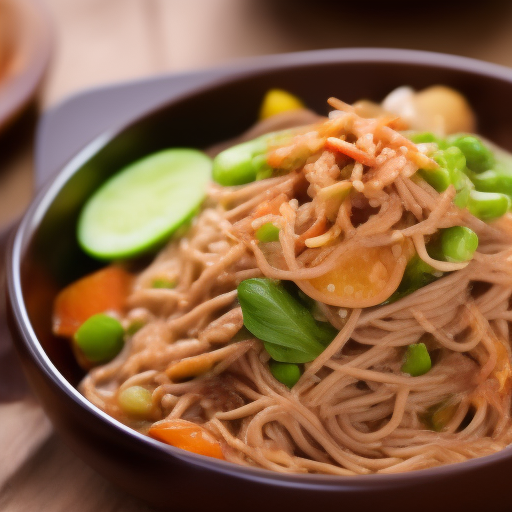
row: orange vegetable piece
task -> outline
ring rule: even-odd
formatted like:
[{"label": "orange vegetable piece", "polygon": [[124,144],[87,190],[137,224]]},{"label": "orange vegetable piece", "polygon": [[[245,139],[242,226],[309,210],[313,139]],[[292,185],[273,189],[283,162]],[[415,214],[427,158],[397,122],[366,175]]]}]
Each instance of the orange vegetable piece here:
[{"label": "orange vegetable piece", "polygon": [[132,275],[117,266],[109,266],[82,278],[74,282],[62,290],[58,295],[54,303],[53,318],[53,331],[57,336],[72,337],[83,322],[95,314],[111,311],[121,313],[132,282]]},{"label": "orange vegetable piece", "polygon": [[497,361],[494,369],[492,375],[499,383],[499,392],[503,394],[508,394],[512,386],[512,369],[510,359],[507,350],[502,342],[495,340],[495,344],[497,351]]},{"label": "orange vegetable piece", "polygon": [[305,293],[313,298],[335,306],[353,308],[369,307],[377,305],[384,301],[396,290],[402,278],[409,255],[404,253],[404,244],[398,243],[393,247],[389,246],[379,247],[360,247],[347,251],[338,258],[336,268],[317,278],[298,283]]},{"label": "orange vegetable piece", "polygon": [[224,458],[220,444],[211,433],[201,426],[186,420],[180,419],[170,419],[161,421],[153,424],[149,430],[149,436],[172,446],[205,456],[216,458],[224,460]]}]

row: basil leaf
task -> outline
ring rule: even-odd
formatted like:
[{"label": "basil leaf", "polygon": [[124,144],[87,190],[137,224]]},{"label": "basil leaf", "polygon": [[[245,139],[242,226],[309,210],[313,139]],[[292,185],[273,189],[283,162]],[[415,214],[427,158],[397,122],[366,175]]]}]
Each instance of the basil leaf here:
[{"label": "basil leaf", "polygon": [[308,309],[289,293],[279,281],[263,278],[254,278],[242,281],[238,287],[238,297],[242,310],[245,327],[255,336],[263,341],[266,349],[273,359],[280,362],[297,363],[309,362],[315,359],[335,337],[337,332],[330,324],[317,322]]}]

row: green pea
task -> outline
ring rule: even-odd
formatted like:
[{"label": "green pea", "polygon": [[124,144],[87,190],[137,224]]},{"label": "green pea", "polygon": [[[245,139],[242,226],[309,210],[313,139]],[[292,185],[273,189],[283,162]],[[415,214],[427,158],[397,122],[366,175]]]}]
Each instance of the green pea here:
[{"label": "green pea", "polygon": [[444,141],[435,135],[431,132],[414,132],[408,134],[409,139],[416,144],[427,143],[436,143],[440,149],[444,146]]},{"label": "green pea", "polygon": [[414,377],[423,375],[431,369],[431,359],[427,349],[424,343],[416,343],[408,346],[404,358],[404,362],[401,368],[401,371]]},{"label": "green pea", "polygon": [[462,208],[466,206],[469,199],[469,192],[474,186],[464,172],[466,165],[466,161],[464,156],[460,149],[456,147],[450,147],[446,149],[436,151],[432,157],[440,166],[436,169],[428,170],[423,169],[419,171],[422,178],[440,193],[447,189],[449,185],[453,185],[457,193],[455,201],[456,205]]},{"label": "green pea", "polygon": [[80,327],[75,334],[75,340],[78,347],[86,358],[90,361],[94,363],[106,362],[112,359],[120,352],[123,347],[124,341],[124,329],[119,321],[105,314],[96,314],[84,322]]},{"label": "green pea", "polygon": [[506,194],[512,197],[512,174],[504,172],[500,172],[491,168],[478,174],[470,171],[467,173],[475,186],[476,190],[486,192],[497,192]]},{"label": "green pea", "polygon": [[118,396],[118,403],[124,413],[130,416],[139,417],[141,418],[149,416],[153,408],[152,397],[152,392],[141,386],[131,386],[120,392]]},{"label": "green pea", "polygon": [[152,288],[168,289],[172,289],[176,287],[176,282],[165,278],[158,278],[152,281]]},{"label": "green pea", "polygon": [[459,190],[457,191],[453,202],[458,207],[462,209],[466,208],[469,203],[471,195],[471,191],[474,190],[474,185],[467,176],[464,176],[465,182],[464,186]]},{"label": "green pea", "polygon": [[256,231],[255,235],[257,239],[261,242],[270,242],[279,241],[279,228],[274,225],[274,224],[270,222],[264,224]]},{"label": "green pea", "polygon": [[436,169],[421,169],[419,173],[423,179],[437,191],[442,192],[446,190],[451,183],[451,177],[449,172],[446,168],[439,167]]},{"label": "green pea", "polygon": [[456,190],[460,190],[465,184],[465,179],[464,170],[466,166],[466,160],[464,155],[460,149],[456,147],[450,147],[446,149],[437,151],[433,156],[433,159],[443,168],[447,169],[450,174],[451,182],[455,187]]},{"label": "green pea", "polygon": [[450,142],[461,150],[465,157],[467,166],[474,172],[479,173],[493,168],[495,164],[495,157],[489,148],[485,146],[481,140],[474,136],[470,135],[466,135],[460,136]]},{"label": "green pea", "polygon": [[297,364],[289,363],[283,363],[271,360],[269,364],[270,369],[273,376],[280,382],[284,384],[289,388],[292,388],[296,384],[299,379],[301,375],[301,370]]},{"label": "green pea", "polygon": [[443,255],[445,260],[451,262],[463,262],[471,260],[479,242],[477,234],[469,228],[462,226],[455,226],[453,227],[442,230],[441,237],[441,246]]},{"label": "green pea", "polygon": [[468,208],[471,214],[482,220],[486,221],[498,218],[504,215],[509,209],[511,205],[511,200],[507,195],[499,193],[474,191],[473,189],[470,195],[470,199],[468,204]]}]

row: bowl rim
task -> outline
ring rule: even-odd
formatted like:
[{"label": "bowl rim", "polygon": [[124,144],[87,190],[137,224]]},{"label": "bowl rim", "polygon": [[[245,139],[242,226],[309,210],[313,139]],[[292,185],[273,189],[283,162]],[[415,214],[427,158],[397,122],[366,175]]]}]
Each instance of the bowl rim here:
[{"label": "bowl rim", "polygon": [[149,448],[169,455],[186,463],[238,478],[284,487],[315,490],[374,489],[385,487],[402,487],[425,480],[442,479],[450,475],[469,472],[512,458],[512,444],[495,453],[457,463],[413,471],[388,474],[353,475],[349,476],[317,474],[284,474],[261,468],[241,466],[236,464],[199,455],[164,444],[141,434],[108,415],[90,402],[62,375],[49,358],[39,341],[32,327],[24,304],[21,283],[21,264],[24,254],[33,235],[50,205],[73,174],[95,154],[125,130],[166,107],[194,97],[211,90],[279,68],[289,69],[330,64],[362,63],[415,65],[448,68],[498,79],[512,84],[512,69],[470,58],[425,51],[378,48],[351,48],[289,53],[254,58],[241,61],[242,66],[231,65],[226,68],[227,73],[191,89],[167,102],[146,111],[121,127],[105,131],[87,144],[52,178],[43,187],[33,200],[11,236],[6,255],[6,280],[8,300],[23,344],[40,371],[69,398],[87,412],[134,441],[143,443]]}]

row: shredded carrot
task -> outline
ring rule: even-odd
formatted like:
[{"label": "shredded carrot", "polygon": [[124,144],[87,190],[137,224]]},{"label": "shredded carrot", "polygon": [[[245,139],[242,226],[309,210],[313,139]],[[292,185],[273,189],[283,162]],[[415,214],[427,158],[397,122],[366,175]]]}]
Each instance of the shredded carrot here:
[{"label": "shredded carrot", "polygon": [[333,137],[328,137],[326,143],[326,148],[330,150],[336,151],[347,156],[348,156],[356,161],[368,166],[376,166],[376,161],[374,157],[359,149],[355,145],[341,139]]},{"label": "shredded carrot", "polygon": [[335,97],[330,97],[327,101],[329,105],[336,109],[337,110],[345,112],[355,112],[356,108],[353,106]]}]

